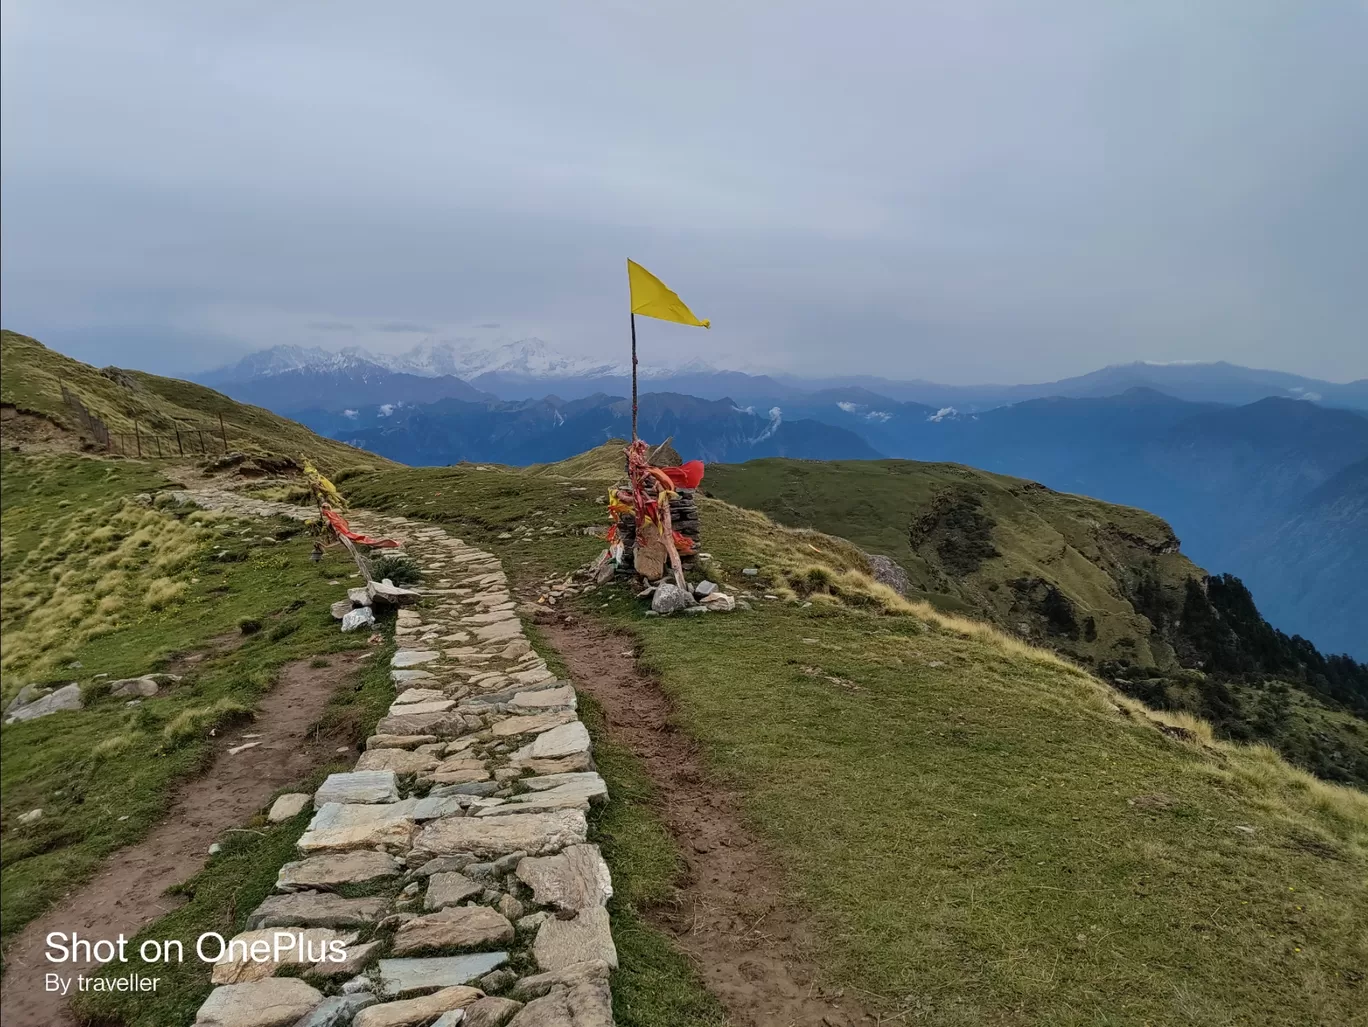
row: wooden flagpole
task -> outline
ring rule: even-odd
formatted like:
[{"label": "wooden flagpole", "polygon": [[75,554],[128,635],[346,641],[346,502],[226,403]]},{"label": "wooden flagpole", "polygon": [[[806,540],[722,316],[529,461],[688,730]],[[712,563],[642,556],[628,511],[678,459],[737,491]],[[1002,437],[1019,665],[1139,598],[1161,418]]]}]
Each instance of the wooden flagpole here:
[{"label": "wooden flagpole", "polygon": [[630,312],[631,334],[632,378],[632,442],[636,441],[638,437],[638,394],[637,349],[635,329],[635,314]]}]

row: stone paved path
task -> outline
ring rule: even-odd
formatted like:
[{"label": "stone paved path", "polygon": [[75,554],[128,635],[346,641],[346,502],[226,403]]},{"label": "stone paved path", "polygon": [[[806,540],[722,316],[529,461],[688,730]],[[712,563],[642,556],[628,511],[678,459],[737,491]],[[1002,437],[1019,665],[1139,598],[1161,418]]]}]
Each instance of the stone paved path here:
[{"label": "stone paved path", "polygon": [[[466,1025],[470,1027],[605,1027],[613,1023],[608,974],[618,964],[606,908],[612,880],[597,846],[589,842],[586,812],[608,794],[593,764],[588,733],[577,717],[575,689],[556,679],[526,639],[499,560],[426,523],[370,514],[353,516],[357,528],[405,540],[404,549],[424,570],[421,605],[399,611],[391,673],[396,697],[352,772],[331,775],[311,798],[316,813],[298,844],[298,858],[281,869],[275,893],[253,912],[234,954],[214,965],[215,988],[196,1016],[199,1027]],[[203,506],[247,515],[313,517],[313,511],[206,488],[180,495]],[[243,954],[266,949],[278,933],[295,936],[282,961],[255,962]]]}]

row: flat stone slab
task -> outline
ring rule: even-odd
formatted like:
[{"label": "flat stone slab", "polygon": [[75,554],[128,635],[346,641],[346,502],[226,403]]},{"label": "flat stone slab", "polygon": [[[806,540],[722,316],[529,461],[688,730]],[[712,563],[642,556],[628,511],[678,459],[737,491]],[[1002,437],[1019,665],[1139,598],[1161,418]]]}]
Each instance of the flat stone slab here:
[{"label": "flat stone slab", "polygon": [[[440,872],[431,875],[424,901],[424,909],[432,911],[459,904],[482,893],[485,886],[470,879],[458,872]],[[459,981],[451,983],[465,983]]]},{"label": "flat stone slab", "polygon": [[268,822],[275,824],[291,819],[310,805],[312,797],[305,793],[288,793],[280,796],[275,800],[267,814]]},{"label": "flat stone slab", "polygon": [[361,1010],[353,1021],[352,1027],[425,1027],[440,1015],[453,1009],[462,1009],[483,998],[483,992],[473,988],[461,986],[446,988],[434,993],[417,998],[373,1005]]},{"label": "flat stone slab", "polygon": [[465,731],[465,724],[463,718],[457,711],[439,712],[439,713],[392,715],[381,718],[376,727],[377,734],[392,734],[401,735],[424,734],[433,735],[439,738],[455,737]]},{"label": "flat stone slab", "polygon": [[410,799],[388,804],[326,804],[317,811],[308,828],[297,844],[300,851],[305,854],[382,846],[391,849],[408,849],[417,825],[411,816],[416,800]]},{"label": "flat stone slab", "polygon": [[550,813],[529,813],[513,816],[504,816],[451,818],[432,822],[424,826],[415,840],[415,846],[434,855],[469,853],[482,858],[495,858],[519,851],[535,856],[555,853],[569,845],[585,843],[588,825],[582,811],[573,810]]},{"label": "flat stone slab", "polygon": [[357,884],[385,877],[398,876],[404,867],[393,857],[385,853],[366,850],[321,855],[284,864],[278,873],[276,887],[280,891],[293,891],[311,889],[329,889],[345,884]]},{"label": "flat stone slab", "polygon": [[392,681],[396,686],[407,685],[436,680],[435,676],[430,672],[417,669],[393,669],[390,676]]},{"label": "flat stone slab", "polygon": [[[285,967],[310,966],[328,956],[334,941],[344,946],[356,940],[356,933],[342,933],[329,928],[312,928],[305,930],[284,931],[269,929],[248,931],[235,936],[221,958],[213,964],[211,982],[217,985],[237,984],[269,978]],[[234,958],[227,958],[230,952]]]},{"label": "flat stone slab", "polygon": [[601,959],[615,970],[618,965],[618,956],[612,939],[607,909],[600,907],[592,907],[581,911],[571,920],[549,919],[541,925],[533,945],[533,954],[538,966],[545,971],[561,970],[575,963]]},{"label": "flat stone slab", "polygon": [[536,711],[559,707],[574,709],[578,706],[574,688],[567,685],[553,688],[519,691],[511,698],[510,707],[532,711]]},{"label": "flat stone slab", "polygon": [[521,635],[522,631],[520,623],[515,615],[514,619],[506,620],[476,628],[473,632],[477,638],[483,641],[494,641],[510,639]]},{"label": "flat stone slab", "polygon": [[452,709],[456,704],[455,700],[443,698],[424,702],[402,703],[393,703],[387,712],[391,716],[402,716],[440,713]]},{"label": "flat stone slab", "polygon": [[515,933],[512,923],[501,914],[486,906],[451,906],[413,919],[400,926],[393,939],[392,950],[397,956],[427,949],[474,948],[512,943]]},{"label": "flat stone slab", "polygon": [[399,694],[393,702],[397,704],[418,703],[444,699],[446,694],[440,689],[419,687],[411,687]]},{"label": "flat stone slab", "polygon": [[421,773],[434,769],[440,761],[432,754],[415,752],[404,749],[390,748],[366,750],[356,762],[356,771],[388,771],[392,776],[396,774],[414,774]]},{"label": "flat stone slab", "polygon": [[453,784],[470,783],[488,779],[490,775],[483,760],[462,756],[446,759],[431,772],[430,777],[436,784]]},{"label": "flat stone slab", "polygon": [[388,997],[397,997],[407,992],[469,984],[507,962],[507,952],[492,952],[445,957],[387,959],[379,961],[379,986],[381,994]]},{"label": "flat stone slab", "polygon": [[351,978],[362,972],[379,952],[383,945],[383,941],[377,940],[359,944],[354,944],[347,946],[344,959],[339,962],[328,960],[317,963],[306,973],[306,977],[322,979]]},{"label": "flat stone slab", "polygon": [[515,737],[521,735],[538,734],[568,723],[576,719],[575,714],[569,710],[552,710],[544,713],[511,716],[495,723],[491,728],[493,735],[497,738]]},{"label": "flat stone slab", "polygon": [[311,891],[300,891],[269,896],[248,916],[247,927],[252,931],[273,927],[360,927],[377,921],[388,907],[388,898],[381,896],[346,898],[325,892]]},{"label": "flat stone slab", "polygon": [[426,650],[400,649],[393,654],[391,661],[391,667],[397,669],[408,669],[432,662],[440,658],[440,653],[436,651]]},{"label": "flat stone slab", "polygon": [[553,680],[554,676],[544,665],[537,668],[516,672],[509,675],[514,682],[524,685],[531,685]]},{"label": "flat stone slab", "polygon": [[532,742],[513,753],[512,759],[515,763],[526,759],[557,759],[586,752],[590,749],[591,741],[587,729],[582,722],[575,720],[538,734]]},{"label": "flat stone slab", "polygon": [[322,993],[298,978],[269,978],[262,981],[222,986],[214,989],[198,1010],[194,1022],[197,1027],[291,1027],[322,1001]]},{"label": "flat stone slab", "polygon": [[584,984],[599,982],[606,984],[609,980],[611,969],[607,963],[601,960],[593,960],[569,965],[561,970],[546,972],[525,977],[515,983],[510,992],[514,999],[526,1002],[546,995],[557,987],[574,988]]},{"label": "flat stone slab", "polygon": [[366,744],[366,749],[388,748],[414,749],[422,745],[435,743],[440,740],[434,735],[426,735],[422,734],[412,735],[378,734],[368,737]]},{"label": "flat stone slab", "polygon": [[572,912],[606,905],[613,893],[610,873],[597,845],[571,845],[558,854],[546,857],[530,857],[522,859],[515,870],[516,876],[533,890],[535,904]]},{"label": "flat stone slab", "polygon": [[[397,802],[399,798],[396,775],[394,769],[378,770],[363,769],[358,771],[330,774],[314,795],[313,802],[316,808],[329,803],[368,804]],[[397,753],[405,750],[389,750]]]},{"label": "flat stone slab", "polygon": [[[454,815],[461,815],[464,810],[471,805],[470,796],[435,796],[429,795],[418,800],[413,813],[415,821],[421,822]],[[495,804],[501,804],[501,800],[495,800]]]}]

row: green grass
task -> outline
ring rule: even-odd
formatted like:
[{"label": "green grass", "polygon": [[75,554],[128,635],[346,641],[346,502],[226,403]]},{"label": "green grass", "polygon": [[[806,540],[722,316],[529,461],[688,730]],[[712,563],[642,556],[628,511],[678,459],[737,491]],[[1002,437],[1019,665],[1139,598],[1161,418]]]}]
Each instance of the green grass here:
[{"label": "green grass", "polygon": [[276,454],[297,459],[303,454],[325,471],[392,466],[388,460],[316,435],[302,425],[255,406],[239,403],[213,390],[193,383],[129,370],[113,376],[53,351],[34,339],[9,331],[0,332],[0,402],[44,417],[75,432],[80,429],[77,420],[62,398],[63,385],[78,397],[94,415],[104,420],[112,432],[133,432],[135,419],[142,433],[202,432],[207,439],[217,439],[222,415],[230,449],[249,454]]},{"label": "green grass", "polygon": [[[1362,1019],[1368,919],[1368,801],[1361,792],[1325,784],[1289,766],[1269,749],[1216,742],[1200,722],[1147,712],[1075,666],[983,626],[902,602],[861,582],[858,552],[814,532],[790,532],[719,501],[699,504],[711,578],[783,597],[737,615],[651,621],[620,587],[600,592],[576,611],[636,635],[644,667],[659,678],[718,778],[744,795],[748,821],[776,854],[792,893],[817,924],[829,984],[870,992],[904,1021],[935,1025],[1352,1023]],[[524,556],[538,574],[581,564],[600,545],[526,544],[497,538],[526,518],[554,516],[568,524],[603,516],[589,494],[548,487],[554,467],[535,477],[512,471],[397,472],[374,482],[371,501],[454,524],[495,548],[513,573]],[[632,846],[610,860],[616,879],[632,880]],[[1165,719],[1190,730],[1191,741],[1161,733]],[[639,849],[648,864],[661,850],[648,838]]]},{"label": "green grass", "polygon": [[[0,873],[4,940],[94,871],[103,856],[142,837],[165,813],[177,783],[203,769],[209,729],[239,719],[273,686],[278,668],[290,661],[365,645],[364,638],[339,634],[327,608],[354,567],[336,553],[312,564],[310,542],[295,522],[243,522],[161,504],[128,503],[128,495],[158,486],[151,472],[134,464],[63,456],[34,458],[4,454],[3,466],[5,698],[27,681],[54,684],[80,682],[87,708],[3,727],[0,813],[4,849]],[[134,707],[108,695],[107,681],[160,670],[180,666],[185,680]],[[92,511],[114,523],[124,515],[134,519],[105,538]],[[120,574],[118,586],[103,594],[89,582]],[[158,604],[140,601],[157,581],[168,598]],[[245,637],[238,626],[243,619],[259,620],[265,630]],[[16,815],[42,807],[43,819],[23,826]],[[178,657],[208,652],[202,662],[180,665]],[[103,613],[101,604],[112,595],[119,603]],[[111,554],[116,558],[108,568],[92,566]],[[140,536],[148,545],[125,546]]]}]

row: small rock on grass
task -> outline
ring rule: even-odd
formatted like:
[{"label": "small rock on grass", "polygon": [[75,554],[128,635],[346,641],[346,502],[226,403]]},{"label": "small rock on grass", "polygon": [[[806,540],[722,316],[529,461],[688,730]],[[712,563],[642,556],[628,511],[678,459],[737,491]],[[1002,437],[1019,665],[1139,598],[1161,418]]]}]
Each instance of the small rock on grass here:
[{"label": "small rock on grass", "polygon": [[303,793],[287,793],[278,797],[272,805],[267,815],[268,821],[273,824],[283,822],[292,818],[309,806],[311,799],[310,795]]}]

